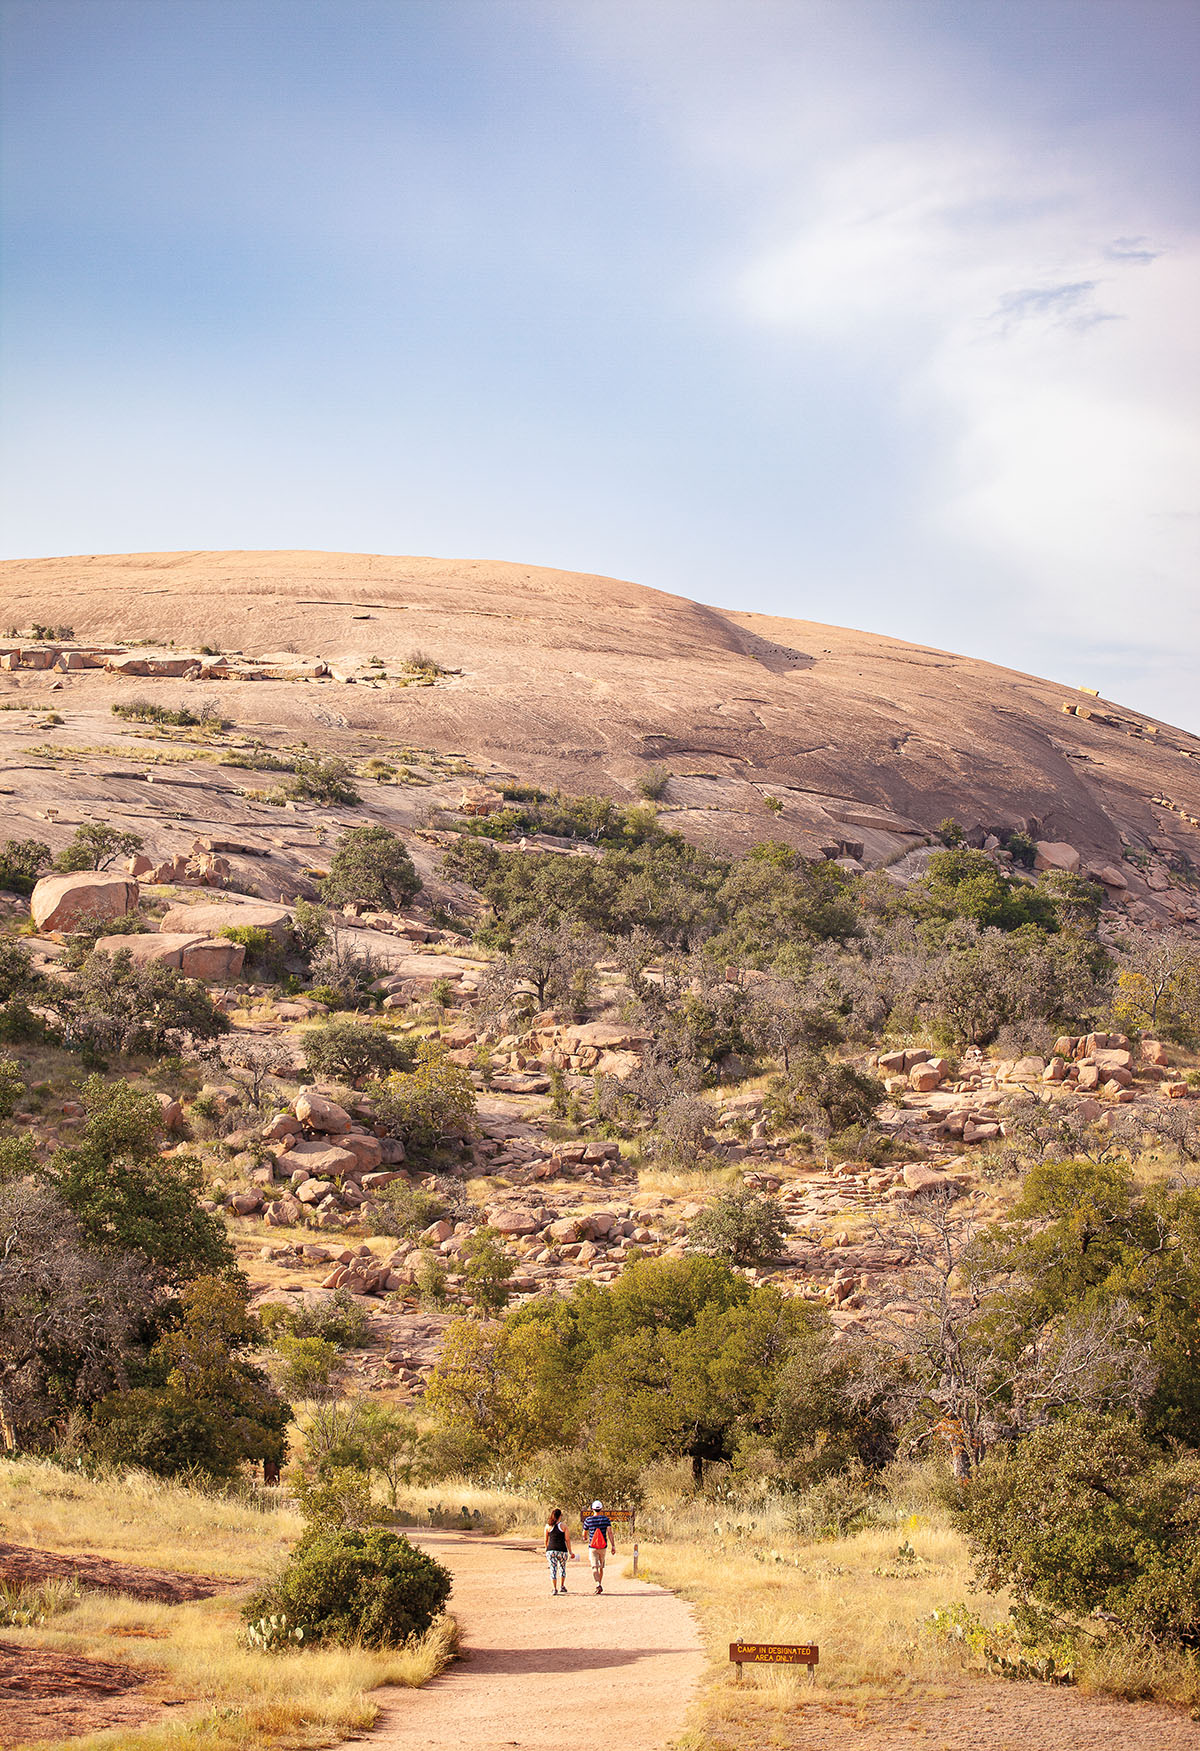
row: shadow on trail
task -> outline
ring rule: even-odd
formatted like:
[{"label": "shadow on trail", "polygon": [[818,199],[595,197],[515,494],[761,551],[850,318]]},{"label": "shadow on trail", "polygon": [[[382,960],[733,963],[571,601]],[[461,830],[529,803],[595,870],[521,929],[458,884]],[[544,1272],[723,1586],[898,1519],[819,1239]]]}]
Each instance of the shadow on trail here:
[{"label": "shadow on trail", "polygon": [[[693,1650],[657,1647],[647,1650],[617,1648],[471,1649],[469,1645],[460,1659],[474,1672],[494,1675],[544,1673],[574,1673],[633,1665],[643,1660],[688,1653]],[[452,1666],[444,1677],[455,1670]]]}]

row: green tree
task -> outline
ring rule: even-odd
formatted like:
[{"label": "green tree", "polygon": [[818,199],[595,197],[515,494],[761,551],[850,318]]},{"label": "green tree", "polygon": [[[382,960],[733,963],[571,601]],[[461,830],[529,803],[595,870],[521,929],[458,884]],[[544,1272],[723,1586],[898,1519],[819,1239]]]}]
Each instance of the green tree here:
[{"label": "green tree", "polygon": [[78,1142],[55,1153],[47,1173],[90,1245],[102,1252],[135,1253],[161,1282],[179,1284],[209,1273],[228,1271],[234,1265],[235,1253],[221,1220],[203,1209],[198,1199],[204,1183],[198,1158],[161,1155],[158,1145],[162,1117],[157,1101],[122,1082],[110,1083],[91,1075],[84,1084],[81,1095],[89,1115]]},{"label": "green tree", "polygon": [[0,848],[0,887],[20,894],[31,893],[42,872],[51,863],[50,849],[42,843],[31,839],[23,841],[8,839]]},{"label": "green tree", "polygon": [[1078,1620],[1099,1612],[1123,1637],[1200,1647],[1200,1454],[1157,1450],[1129,1420],[1077,1415],[1034,1433],[985,1467],[972,1482],[957,1514],[983,1584],[991,1590],[1008,1587],[1017,1595],[1014,1613],[1020,1627],[1037,1637],[1061,1628],[1061,1613]]},{"label": "green tree", "polygon": [[243,1462],[283,1462],[291,1410],[250,1356],[264,1341],[258,1322],[248,1313],[245,1281],[227,1276],[197,1278],[179,1294],[179,1316],[150,1350],[148,1372],[153,1383],[108,1396],[93,1413],[96,1446],[112,1457],[166,1475],[195,1469],[216,1477],[231,1477]]},{"label": "green tree", "polygon": [[407,904],[420,889],[421,883],[411,857],[398,836],[385,827],[370,825],[351,829],[343,837],[332,859],[329,875],[320,884],[321,897],[327,904],[339,906],[348,903],[359,903],[382,909],[397,909]]},{"label": "green tree", "polygon": [[127,949],[111,956],[92,952],[84,963],[72,988],[54,1002],[66,1018],[69,1042],[98,1051],[144,1054],[176,1052],[185,1041],[208,1041],[229,1031],[229,1023],[202,984],[161,963],[136,964]]},{"label": "green tree", "polygon": [[513,1273],[513,1265],[504,1250],[497,1233],[488,1227],[475,1231],[464,1244],[460,1255],[464,1265],[464,1287],[475,1309],[483,1316],[494,1315],[506,1306],[510,1295],[508,1283]]},{"label": "green tree", "polygon": [[11,1118],[19,1099],[27,1091],[20,1065],[8,1054],[0,1053],[0,1120]]},{"label": "green tree", "polygon": [[790,1080],[792,1097],[810,1125],[827,1135],[870,1123],[886,1091],[879,1080],[847,1063],[833,1062],[810,1052],[800,1059]]},{"label": "green tree", "polygon": [[777,1200],[744,1186],[720,1193],[692,1224],[688,1236],[688,1248],[735,1265],[750,1265],[779,1254],[789,1229],[787,1221]]},{"label": "green tree", "polygon": [[412,1070],[413,1056],[404,1044],[371,1024],[347,1019],[337,1019],[308,1030],[303,1040],[308,1071],[313,1077],[341,1079],[355,1084],[367,1076],[383,1076],[394,1070]]},{"label": "green tree", "polygon": [[54,861],[54,869],[65,872],[86,871],[101,871],[110,867],[119,856],[130,856],[141,849],[144,843],[143,837],[132,831],[117,829],[100,822],[87,822],[78,827],[72,840]]}]

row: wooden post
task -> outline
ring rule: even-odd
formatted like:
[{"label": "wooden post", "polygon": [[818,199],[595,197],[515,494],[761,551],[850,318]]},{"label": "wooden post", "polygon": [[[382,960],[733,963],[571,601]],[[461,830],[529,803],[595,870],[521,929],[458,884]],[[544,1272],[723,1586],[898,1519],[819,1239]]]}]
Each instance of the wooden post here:
[{"label": "wooden post", "polygon": [[632,1575],[636,1579],[638,1572],[639,1548],[636,1542],[633,1546]]}]

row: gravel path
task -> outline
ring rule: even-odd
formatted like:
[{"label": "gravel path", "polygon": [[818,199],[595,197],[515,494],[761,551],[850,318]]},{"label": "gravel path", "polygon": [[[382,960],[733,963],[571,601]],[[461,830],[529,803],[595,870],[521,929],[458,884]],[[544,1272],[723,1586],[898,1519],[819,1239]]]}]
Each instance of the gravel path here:
[{"label": "gravel path", "polygon": [[446,1531],[409,1535],[455,1572],[451,1607],[462,1627],[465,1658],[424,1689],[380,1692],[386,1710],[368,1741],[374,1751],[558,1751],[582,1730],[589,1742],[610,1751],[660,1751],[679,1730],[705,1662],[690,1608],[673,1595],[642,1581],[622,1578],[626,1549],[611,1561],[604,1596],[595,1597],[585,1556],[570,1566],[567,1597],[553,1598],[543,1553],[524,1540],[487,1541]]}]

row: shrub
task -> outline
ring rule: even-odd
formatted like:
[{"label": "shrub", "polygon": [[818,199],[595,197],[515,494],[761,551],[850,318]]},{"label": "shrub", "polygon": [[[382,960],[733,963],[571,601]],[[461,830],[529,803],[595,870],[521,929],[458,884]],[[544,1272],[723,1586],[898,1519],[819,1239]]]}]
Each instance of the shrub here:
[{"label": "shrub", "polygon": [[545,1496],[549,1504],[562,1505],[566,1516],[595,1499],[601,1499],[609,1508],[638,1509],[644,1499],[640,1470],[636,1464],[613,1455],[600,1455],[591,1447],[550,1450],[536,1457],[529,1468],[528,1485]]},{"label": "shrub", "polygon": [[220,937],[243,946],[248,967],[270,979],[277,979],[282,972],[285,955],[284,947],[271,932],[262,927],[244,926],[224,926],[217,933]]},{"label": "shrub", "polygon": [[690,1249],[735,1265],[747,1265],[778,1255],[788,1232],[788,1224],[777,1200],[742,1186],[720,1194],[692,1224],[688,1237]]},{"label": "shrub", "polygon": [[398,836],[383,826],[364,826],[352,829],[345,834],[332,859],[329,874],[320,885],[322,899],[333,906],[350,903],[370,905],[383,909],[393,909],[404,905],[420,890],[421,882],[411,858]]},{"label": "shrub", "polygon": [[298,755],[292,763],[292,775],[283,785],[284,795],[293,800],[307,800],[323,806],[355,806],[362,800],[350,781],[351,769],[345,761],[332,756]]},{"label": "shrub", "polygon": [[202,984],[161,963],[135,964],[127,949],[110,957],[93,953],[84,962],[77,981],[63,1003],[75,1043],[97,1050],[153,1054],[177,1051],[184,1041],[208,1041],[229,1031],[230,1024]]},{"label": "shrub", "polygon": [[371,1222],[373,1233],[401,1238],[412,1238],[447,1214],[447,1201],[438,1194],[397,1180],[382,1188],[374,1197],[375,1207]]},{"label": "shrub", "polygon": [[395,1070],[411,1070],[413,1062],[410,1052],[399,1042],[368,1023],[347,1020],[331,1021],[306,1033],[303,1040],[309,1073],[318,1078],[335,1078],[354,1083],[368,1076],[381,1076]]},{"label": "shrub", "polygon": [[327,1387],[338,1354],[336,1346],[327,1340],[313,1336],[301,1337],[284,1331],[276,1340],[275,1348],[281,1359],[280,1384],[289,1397],[308,1397]]},{"label": "shrub", "polygon": [[256,1592],[242,1609],[247,1624],[280,1614],[305,1631],[305,1644],[360,1643],[369,1647],[396,1646],[423,1634],[446,1605],[453,1581],[447,1569],[402,1536],[376,1529],[325,1531],[317,1528],[300,1539],[279,1579]]},{"label": "shrub", "polygon": [[648,800],[657,801],[663,797],[671,776],[668,769],[660,765],[653,765],[647,769],[636,785],[640,794]]},{"label": "shrub", "polygon": [[495,1314],[506,1306],[510,1296],[507,1280],[513,1275],[513,1265],[504,1250],[497,1233],[488,1227],[473,1233],[462,1247],[460,1256],[464,1265],[464,1288],[474,1307],[481,1314]]},{"label": "shrub", "polygon": [[428,1041],[422,1043],[416,1068],[411,1072],[394,1072],[384,1081],[371,1085],[378,1120],[388,1133],[418,1151],[431,1149],[446,1130],[465,1127],[475,1112],[475,1093],[469,1072],[449,1059],[445,1051]]},{"label": "shrub", "polygon": [[827,1135],[844,1131],[851,1126],[868,1124],[884,1097],[885,1089],[878,1079],[847,1064],[831,1062],[814,1053],[799,1060],[791,1079],[773,1078],[771,1091],[782,1113],[790,1097],[795,1109],[804,1120]]},{"label": "shrub", "polygon": [[362,1308],[346,1290],[338,1289],[316,1304],[293,1308],[274,1303],[262,1307],[260,1319],[263,1329],[273,1337],[280,1331],[302,1338],[314,1337],[329,1342],[339,1349],[362,1347],[369,1330],[367,1317]]},{"label": "shrub", "polygon": [[24,895],[31,893],[41,873],[51,862],[50,848],[38,841],[8,839],[0,849],[0,888]]},{"label": "shrub", "polygon": [[0,1120],[10,1118],[21,1095],[26,1092],[26,1085],[22,1077],[20,1065],[9,1055],[0,1053]]}]

